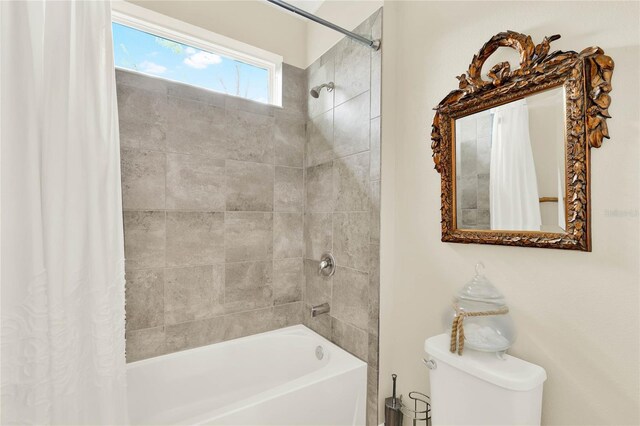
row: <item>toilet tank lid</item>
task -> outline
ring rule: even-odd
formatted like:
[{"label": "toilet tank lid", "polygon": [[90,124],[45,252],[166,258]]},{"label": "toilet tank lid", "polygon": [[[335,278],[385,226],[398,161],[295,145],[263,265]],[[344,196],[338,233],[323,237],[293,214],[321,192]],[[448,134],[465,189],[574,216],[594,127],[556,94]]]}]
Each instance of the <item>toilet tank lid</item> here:
[{"label": "toilet tank lid", "polygon": [[498,358],[495,353],[482,352],[469,349],[465,349],[462,356],[450,352],[450,336],[446,333],[426,339],[424,346],[425,352],[438,362],[443,362],[466,373],[506,389],[518,391],[527,391],[535,388],[542,384],[547,378],[545,370],[539,366],[509,355],[505,355],[504,359]]}]

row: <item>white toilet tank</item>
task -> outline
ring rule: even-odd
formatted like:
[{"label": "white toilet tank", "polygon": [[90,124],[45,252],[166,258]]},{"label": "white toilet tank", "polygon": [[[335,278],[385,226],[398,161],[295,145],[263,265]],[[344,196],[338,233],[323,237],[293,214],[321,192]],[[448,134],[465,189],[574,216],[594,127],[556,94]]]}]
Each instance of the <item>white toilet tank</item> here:
[{"label": "white toilet tank", "polygon": [[442,334],[425,340],[425,351],[428,355],[430,374],[432,426],[519,425],[540,425],[543,384],[546,379],[546,372],[542,367],[508,355],[501,359],[494,353],[487,353],[466,349],[462,356],[450,352],[450,335]]}]

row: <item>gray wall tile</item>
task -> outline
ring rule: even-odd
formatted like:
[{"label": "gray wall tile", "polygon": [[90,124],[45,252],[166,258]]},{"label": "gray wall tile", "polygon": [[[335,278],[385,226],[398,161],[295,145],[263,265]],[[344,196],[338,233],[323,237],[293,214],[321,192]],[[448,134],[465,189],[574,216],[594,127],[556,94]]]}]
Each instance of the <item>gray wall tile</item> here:
[{"label": "gray wall tile", "polygon": [[205,155],[213,158],[222,159],[226,158],[227,140],[225,127],[226,121],[224,108],[219,107],[202,102],[174,97],[169,97],[168,110],[167,151],[172,152],[201,155]]},{"label": "gray wall tile", "polygon": [[304,261],[305,287],[305,302],[313,306],[331,302],[331,295],[334,277],[326,277],[322,276],[318,273],[319,267],[319,261],[306,259]]},{"label": "gray wall tile", "polygon": [[133,71],[116,68],[116,80],[118,86],[129,86],[133,88],[145,90],[165,95],[167,95],[167,87],[170,82],[164,79]]},{"label": "gray wall tile", "polygon": [[[339,105],[370,89],[370,80],[371,54],[369,49],[363,48],[361,44],[349,38],[344,38],[336,45],[335,74],[335,104]],[[367,99],[367,106],[365,113],[369,116],[369,104]]]},{"label": "gray wall tile", "polygon": [[292,259],[282,259],[273,261],[273,271],[274,275],[273,282],[273,290],[274,304],[277,305],[301,301],[302,299],[302,283],[304,282],[303,261],[301,258],[294,258]]},{"label": "gray wall tile", "polygon": [[168,81],[167,84],[167,94],[171,97],[200,102],[209,105],[224,108],[226,95],[211,90],[207,90],[202,88],[180,83]]},{"label": "gray wall tile", "polygon": [[322,254],[327,251],[331,251],[332,247],[332,213],[306,213],[304,217],[305,258],[319,261]]},{"label": "gray wall tile", "polygon": [[271,306],[273,305],[273,261],[261,261],[255,262],[228,263],[224,266],[226,270],[225,277],[225,312],[230,313],[256,309]]},{"label": "gray wall tile", "polygon": [[370,91],[371,97],[370,101],[371,105],[371,117],[378,117],[381,113],[381,72],[382,54],[381,50],[376,52],[371,52],[371,86]]},{"label": "gray wall tile", "polygon": [[490,226],[490,210],[486,209],[478,209],[477,212],[477,225],[479,225],[486,229]]},{"label": "gray wall tile", "polygon": [[368,359],[367,361],[370,367],[377,368],[378,364],[378,360],[379,340],[378,336],[374,334],[368,334]]},{"label": "gray wall tile", "polygon": [[466,209],[473,209],[477,208],[478,180],[476,174],[471,176],[461,177],[458,178],[459,187],[457,190],[458,195],[460,198],[461,208]]},{"label": "gray wall tile", "polygon": [[380,240],[380,226],[381,228],[380,209],[381,181],[379,180],[370,182],[370,205],[371,203],[370,212],[370,242],[372,243],[379,244]]},{"label": "gray wall tile", "polygon": [[273,247],[273,253],[274,259],[291,258],[302,258],[304,249],[303,244],[303,217],[302,213],[275,213],[273,221],[273,236],[274,240]]},{"label": "gray wall tile", "polygon": [[165,212],[143,211],[125,211],[123,215],[124,225],[125,249],[126,266],[128,269],[161,267],[165,266]]},{"label": "gray wall tile", "polygon": [[378,426],[378,381],[378,376],[379,374],[377,368],[370,365],[367,370],[367,403],[366,422],[367,426]]},{"label": "gray wall tile", "polygon": [[[166,88],[164,84],[159,84],[156,91],[152,91],[119,83],[117,87],[117,96],[119,115],[120,143],[121,147],[126,148],[157,150],[163,150],[166,142],[167,122],[167,105]],[[120,80],[122,75],[118,73]]]},{"label": "gray wall tile", "polygon": [[306,169],[305,184],[305,210],[308,212],[331,212],[334,208],[334,168],[333,161],[316,166],[310,167]]},{"label": "gray wall tile", "polygon": [[[338,267],[334,276],[332,296],[332,316],[339,319],[344,322],[352,325],[362,330],[368,330],[369,318],[368,312],[369,308],[369,299],[368,295],[369,283],[369,277],[367,273],[356,271],[349,268]],[[364,331],[364,335],[368,334]]]},{"label": "gray wall tile", "polygon": [[331,321],[332,331],[331,340],[336,344],[360,359],[366,362],[368,355],[368,337],[366,332],[351,325],[343,322],[331,316]]},{"label": "gray wall tile", "polygon": [[224,261],[224,213],[204,212],[167,212],[167,266],[205,265]]},{"label": "gray wall tile", "polygon": [[380,246],[372,244],[370,246],[370,262],[369,285],[368,289],[369,307],[368,312],[369,316],[368,329],[369,334],[378,335],[379,333],[379,320],[380,298]]},{"label": "gray wall tile", "polygon": [[165,209],[165,154],[160,152],[131,150],[122,150],[121,156],[122,170],[122,188],[123,208],[128,209]]},{"label": "gray wall tile", "polygon": [[[225,108],[229,111],[236,111],[259,115],[267,117],[274,117],[276,112],[281,108],[268,104],[259,102],[233,95],[225,97]],[[258,122],[252,121],[252,125]]]},{"label": "gray wall tile", "polygon": [[275,306],[273,309],[273,329],[288,327],[299,324],[303,322],[302,302],[296,302]]},{"label": "gray wall tile", "polygon": [[164,273],[162,269],[147,269],[143,270],[130,270],[126,272],[126,328],[128,331],[133,330],[150,328],[164,325],[164,302],[163,298],[164,290]]},{"label": "gray wall tile", "polygon": [[274,329],[274,315],[273,308],[266,308],[255,310],[236,313],[225,316],[225,331],[224,340],[228,340],[264,332]]},{"label": "gray wall tile", "polygon": [[166,347],[168,353],[219,342],[225,339],[226,324],[225,317],[215,317],[166,326]]},{"label": "gray wall tile", "polygon": [[225,211],[225,160],[217,160],[201,156],[177,154],[167,154],[166,195],[166,209],[204,210]]},{"label": "gray wall tile", "polygon": [[238,110],[226,109],[226,133],[228,142],[227,149],[227,159],[258,162],[274,164],[274,117]]},{"label": "gray wall tile", "polygon": [[274,132],[275,165],[294,167],[303,167],[304,161],[304,148],[306,137],[306,124],[303,118],[293,118],[284,117],[276,113]]},{"label": "gray wall tile", "polygon": [[167,269],[165,275],[165,323],[168,325],[212,317],[223,313],[223,302],[225,273],[223,264],[217,265]]},{"label": "gray wall tile", "polygon": [[136,330],[126,332],[126,362],[132,362],[165,354],[167,350],[165,343],[165,331],[164,327],[155,327],[155,328]]},{"label": "gray wall tile", "polygon": [[253,260],[268,260],[272,258],[273,252],[273,214],[269,213],[251,212],[227,212],[225,219],[225,236],[226,258],[226,262],[233,262]]},{"label": "gray wall tile", "polygon": [[477,170],[478,174],[490,174],[491,146],[491,136],[484,138],[479,138],[477,142]]},{"label": "gray wall tile", "polygon": [[463,227],[473,227],[477,225],[477,210],[475,209],[463,209],[462,212],[462,223]]},{"label": "gray wall tile", "polygon": [[490,174],[479,174],[478,177],[478,191],[477,206],[479,209],[483,209],[490,210]]},{"label": "gray wall tile", "polygon": [[226,164],[227,186],[226,211],[273,211],[274,187],[274,166],[270,165],[251,162],[244,162],[227,160]]},{"label": "gray wall tile", "polygon": [[477,145],[475,137],[473,140],[462,141],[460,147],[460,161],[461,167],[459,171],[461,176],[465,177],[468,176],[473,176],[477,175]]},{"label": "gray wall tile", "polygon": [[307,138],[306,161],[306,166],[313,166],[327,162],[334,158],[334,132],[333,109],[332,109],[313,118],[307,122]]},{"label": "gray wall tile", "polygon": [[304,208],[304,180],[303,169],[284,167],[275,167],[274,210],[278,212],[297,212],[302,213]]},{"label": "gray wall tile", "polygon": [[370,145],[369,140],[370,136],[369,93],[368,91],[336,107],[334,114],[334,151],[336,156],[340,157],[369,150]]},{"label": "gray wall tile", "polygon": [[369,243],[370,239],[369,232],[369,212],[352,212],[350,213],[334,213],[333,222],[333,252],[338,265],[356,269],[364,272],[368,272],[369,266]]},{"label": "gray wall tile", "polygon": [[369,179],[369,152],[365,152],[343,158],[335,161],[333,170],[334,180],[333,179],[335,202],[335,211],[368,211],[370,207],[370,203],[368,199],[369,187],[368,183]]},{"label": "gray wall tile", "polygon": [[380,116],[371,120],[370,129],[370,176],[371,180],[379,180],[381,175],[381,130],[380,126],[381,122]]},{"label": "gray wall tile", "polygon": [[291,115],[298,117],[304,117],[306,110],[306,100],[308,95],[305,70],[285,63],[284,62],[282,67],[283,75],[283,94],[282,92],[283,107],[284,111]]}]

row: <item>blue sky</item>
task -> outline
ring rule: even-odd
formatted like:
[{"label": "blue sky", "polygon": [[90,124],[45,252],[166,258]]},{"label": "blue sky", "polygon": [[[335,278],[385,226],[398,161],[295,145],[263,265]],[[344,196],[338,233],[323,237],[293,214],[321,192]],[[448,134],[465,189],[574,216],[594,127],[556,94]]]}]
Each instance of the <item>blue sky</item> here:
[{"label": "blue sky", "polygon": [[116,67],[133,70],[144,73],[206,88],[220,92],[244,97],[265,103],[268,102],[268,71],[233,59],[204,51],[159,37],[115,23],[113,23],[114,57]]}]

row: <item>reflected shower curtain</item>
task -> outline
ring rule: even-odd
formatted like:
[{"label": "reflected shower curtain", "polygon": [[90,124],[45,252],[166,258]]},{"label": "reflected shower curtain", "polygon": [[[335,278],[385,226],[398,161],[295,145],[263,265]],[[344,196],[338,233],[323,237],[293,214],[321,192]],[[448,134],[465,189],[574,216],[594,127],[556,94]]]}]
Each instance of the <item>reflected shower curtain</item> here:
[{"label": "reflected shower curtain", "polygon": [[118,130],[109,2],[71,2],[0,2],[0,105],[1,145],[0,158],[1,192],[1,424],[126,424],[124,309],[124,264]]},{"label": "reflected shower curtain", "polygon": [[490,170],[490,214],[491,230],[541,230],[541,217],[536,175],[530,139],[528,107],[525,99],[498,107],[493,110],[493,125]]}]

